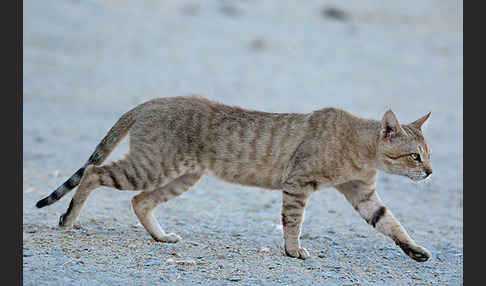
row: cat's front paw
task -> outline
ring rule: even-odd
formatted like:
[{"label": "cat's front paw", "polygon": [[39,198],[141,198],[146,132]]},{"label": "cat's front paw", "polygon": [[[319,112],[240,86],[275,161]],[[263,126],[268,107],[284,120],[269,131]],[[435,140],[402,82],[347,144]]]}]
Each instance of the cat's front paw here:
[{"label": "cat's front paw", "polygon": [[397,244],[403,251],[406,254],[413,259],[419,262],[423,262],[427,261],[430,257],[431,256],[430,252],[426,249],[422,247],[417,245],[413,245],[406,243],[397,242]]},{"label": "cat's front paw", "polygon": [[286,255],[291,257],[303,259],[303,260],[307,259],[310,255],[308,251],[305,248],[299,247],[300,248],[290,249],[285,248],[285,251]]},{"label": "cat's front paw", "polygon": [[152,236],[156,241],[167,243],[175,243],[183,239],[182,238],[182,237],[174,233],[170,233],[170,234],[158,237]]}]

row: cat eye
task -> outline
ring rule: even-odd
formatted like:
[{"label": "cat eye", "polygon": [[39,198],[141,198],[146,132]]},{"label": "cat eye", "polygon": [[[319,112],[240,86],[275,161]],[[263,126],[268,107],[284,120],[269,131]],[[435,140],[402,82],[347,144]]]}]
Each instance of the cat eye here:
[{"label": "cat eye", "polygon": [[421,161],[420,156],[420,155],[416,153],[412,153],[411,155],[410,153],[410,156],[412,159],[420,162]]}]

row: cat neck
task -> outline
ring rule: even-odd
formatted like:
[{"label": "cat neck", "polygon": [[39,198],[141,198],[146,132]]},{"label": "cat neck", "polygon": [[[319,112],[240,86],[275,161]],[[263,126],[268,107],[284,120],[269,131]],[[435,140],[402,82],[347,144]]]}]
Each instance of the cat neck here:
[{"label": "cat neck", "polygon": [[368,169],[378,169],[377,158],[377,150],[378,140],[381,130],[381,122],[373,119],[355,118],[355,124],[350,125],[355,129],[355,132],[351,132],[353,137],[356,137],[349,141],[353,142],[354,148],[351,148],[356,163],[360,165],[360,167]]}]

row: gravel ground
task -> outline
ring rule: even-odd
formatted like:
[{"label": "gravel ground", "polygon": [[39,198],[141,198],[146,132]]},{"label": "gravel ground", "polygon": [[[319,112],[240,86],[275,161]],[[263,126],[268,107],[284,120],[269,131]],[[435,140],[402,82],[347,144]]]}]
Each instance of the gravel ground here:
[{"label": "gravel ground", "polygon": [[[237,285],[463,285],[462,76],[459,7],[456,1],[277,1],[44,1],[24,0],[23,153],[23,281],[25,285],[151,285],[160,283]],[[416,183],[402,177],[379,174],[379,195],[417,242],[431,251],[431,260],[419,264],[406,256],[391,241],[367,225],[336,190],[326,189],[314,194],[307,209],[301,244],[309,250],[312,257],[305,261],[284,257],[280,215],[281,193],[227,184],[207,175],[191,191],[157,209],[157,216],[166,231],[179,233],[185,240],[176,244],[164,244],[153,241],[137,220],[129,204],[134,193],[101,188],[94,192],[74,229],[64,230],[57,227],[58,216],[67,208],[72,193],[50,207],[38,211],[34,205],[37,200],[48,194],[83,164],[99,141],[121,114],[137,104],[154,97],[186,95],[198,93],[228,104],[274,112],[308,112],[326,106],[340,107],[365,117],[378,118],[391,106],[401,121],[409,122],[432,110],[432,115],[426,125],[425,133],[432,150],[434,173],[428,181]],[[119,158],[128,148],[123,142],[109,159]]]}]

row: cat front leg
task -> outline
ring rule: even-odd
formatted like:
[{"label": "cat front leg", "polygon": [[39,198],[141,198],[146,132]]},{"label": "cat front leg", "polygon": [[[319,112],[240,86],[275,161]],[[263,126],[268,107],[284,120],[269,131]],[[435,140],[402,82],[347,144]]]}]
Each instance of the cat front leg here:
[{"label": "cat front leg", "polygon": [[292,193],[283,191],[282,202],[283,200],[282,209],[282,222],[284,238],[284,243],[285,253],[289,256],[304,259],[308,258],[310,256],[307,250],[300,245],[300,235],[305,211],[305,207],[309,197],[310,197],[310,193],[306,192],[300,193]]},{"label": "cat front leg", "polygon": [[360,215],[369,224],[381,233],[391,238],[402,250],[406,254],[413,259],[419,262],[427,261],[430,257],[430,252],[426,249],[416,244],[410,237],[407,232],[400,223],[393,215],[391,211],[385,206],[379,197],[373,185],[368,185],[358,181],[355,181],[343,184],[336,187],[346,198]]},{"label": "cat front leg", "polygon": [[284,246],[286,255],[302,259],[306,259],[310,256],[307,250],[300,245],[300,237],[302,225],[304,219],[305,209],[308,200],[312,193],[317,189],[320,182],[313,172],[313,166],[312,161],[308,160],[310,152],[306,149],[306,145],[302,144],[293,157],[282,177],[281,186],[283,192],[282,197],[282,221],[284,240]]}]

